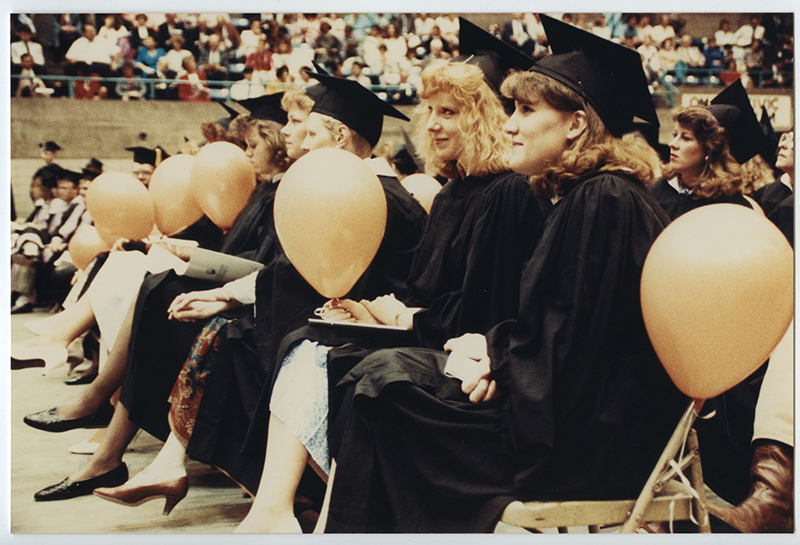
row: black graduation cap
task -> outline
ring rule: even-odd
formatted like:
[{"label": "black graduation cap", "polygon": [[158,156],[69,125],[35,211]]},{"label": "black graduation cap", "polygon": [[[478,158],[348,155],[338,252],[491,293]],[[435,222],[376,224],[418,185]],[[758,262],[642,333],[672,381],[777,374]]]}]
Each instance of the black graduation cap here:
[{"label": "black graduation cap", "polygon": [[[241,114],[232,108],[224,101],[216,97],[212,97],[212,100],[221,106],[225,110],[228,115],[227,117],[224,117],[217,120],[217,124],[221,125],[225,130],[228,130],[232,121]],[[189,140],[184,137],[187,142]]]},{"label": "black graduation cap", "polygon": [[39,147],[44,151],[52,151],[57,152],[61,150],[62,149],[58,144],[53,141],[46,141],[44,142],[39,144]]},{"label": "black graduation cap", "polygon": [[304,92],[309,97],[315,102],[325,93],[326,89],[324,85],[320,84],[316,84],[305,87]]},{"label": "black graduation cap", "polygon": [[250,113],[251,117],[258,119],[271,120],[283,125],[287,123],[287,114],[281,107],[281,100],[284,94],[283,91],[268,95],[263,95],[259,97],[237,101],[237,103],[247,109]]},{"label": "black graduation cap", "polygon": [[320,74],[330,75],[330,73],[321,65],[315,61],[312,60],[312,65],[316,72]]},{"label": "black graduation cap", "polygon": [[318,73],[309,73],[310,76],[318,80],[325,88],[324,93],[316,99],[311,112],[327,115],[340,121],[365,138],[373,148],[380,139],[383,125],[383,117],[386,115],[408,121],[407,117],[396,109],[382,100],[371,91],[355,81]]},{"label": "black graduation cap", "polygon": [[725,131],[731,153],[738,163],[743,164],[760,152],[764,144],[764,135],[743,85],[739,79],[726,88],[715,97],[707,108],[714,116]]},{"label": "black graduation cap", "polygon": [[659,122],[642,66],[640,54],[634,50],[602,38],[579,28],[542,14],[541,21],[553,53],[536,63],[531,69],[555,79],[580,95],[595,108],[610,133],[618,137],[630,130],[634,116],[658,126]]},{"label": "black graduation cap", "polygon": [[94,180],[95,178],[101,174],[101,173],[91,169],[85,168],[83,168],[82,171],[80,178],[82,180],[86,179],[90,180]]},{"label": "black graduation cap", "polygon": [[761,154],[767,163],[773,168],[777,159],[779,139],[773,128],[769,114],[765,106],[762,105],[760,124],[764,138],[764,145]]},{"label": "black graduation cap", "polygon": [[498,91],[509,70],[514,69],[527,70],[534,65],[535,60],[516,48],[506,43],[461,16],[459,22],[459,49],[460,55],[452,61],[457,62],[461,61],[478,66],[484,73],[485,79],[493,90]]},{"label": "black graduation cap", "polygon": [[77,172],[62,168],[57,171],[56,178],[59,181],[64,180],[68,180],[77,185],[82,175],[82,173]]},{"label": "black graduation cap", "polygon": [[92,171],[98,174],[102,173],[103,167],[103,163],[95,158],[91,158],[90,160],[83,168],[84,171]]},{"label": "black graduation cap", "polygon": [[135,163],[148,164],[156,166],[157,158],[157,150],[160,150],[160,156],[159,163],[170,156],[159,145],[154,149],[145,148],[145,147],[136,146],[134,147],[125,147],[126,150],[133,152],[133,160]]}]

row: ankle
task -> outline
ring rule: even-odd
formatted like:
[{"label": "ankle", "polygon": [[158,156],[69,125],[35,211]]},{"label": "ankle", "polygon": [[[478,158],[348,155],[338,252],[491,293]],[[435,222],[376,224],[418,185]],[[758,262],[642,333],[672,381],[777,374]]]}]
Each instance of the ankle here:
[{"label": "ankle", "polygon": [[93,456],[86,465],[85,465],[69,476],[74,481],[82,481],[102,475],[118,467],[122,464],[122,460]]}]

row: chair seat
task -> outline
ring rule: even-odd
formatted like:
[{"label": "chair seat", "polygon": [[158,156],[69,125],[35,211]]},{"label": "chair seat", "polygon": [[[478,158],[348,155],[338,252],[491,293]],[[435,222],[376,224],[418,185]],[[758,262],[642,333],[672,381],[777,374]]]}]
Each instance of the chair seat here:
[{"label": "chair seat", "polygon": [[[636,500],[617,500],[611,501],[530,502],[513,501],[504,511],[500,521],[515,526],[532,529],[583,526],[604,526],[621,525],[629,518]],[[652,522],[663,522],[689,519],[692,506],[692,496],[688,494],[679,494],[654,498],[645,511],[644,518]],[[669,506],[674,502],[671,514]]]}]

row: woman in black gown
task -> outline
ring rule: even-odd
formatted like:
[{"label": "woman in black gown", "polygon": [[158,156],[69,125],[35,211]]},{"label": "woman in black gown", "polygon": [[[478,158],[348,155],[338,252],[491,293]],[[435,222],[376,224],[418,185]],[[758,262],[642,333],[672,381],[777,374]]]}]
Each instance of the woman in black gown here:
[{"label": "woman in black gown", "polygon": [[[448,341],[445,352],[419,349],[395,349],[376,352],[355,367],[339,385],[352,401],[337,460],[326,532],[452,532],[491,531],[505,506],[513,500],[614,499],[637,495],[688,402],[675,388],[653,352],[644,327],[639,300],[639,280],[648,248],[669,220],[643,185],[653,177],[647,163],[618,139],[630,126],[634,115],[657,123],[638,56],[622,47],[543,15],[542,21],[555,54],[541,61],[528,72],[511,75],[503,85],[503,94],[515,100],[516,111],[504,128],[512,137],[511,168],[531,176],[536,193],[559,200],[545,222],[535,250],[522,275],[519,317],[499,324],[485,336],[469,335]],[[613,99],[625,92],[625,104]]]}]

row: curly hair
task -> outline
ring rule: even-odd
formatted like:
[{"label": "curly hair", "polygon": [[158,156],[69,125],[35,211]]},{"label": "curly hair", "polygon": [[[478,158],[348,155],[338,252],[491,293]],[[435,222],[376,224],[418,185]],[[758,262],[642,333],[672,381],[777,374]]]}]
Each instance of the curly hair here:
[{"label": "curly hair", "polygon": [[587,126],[583,133],[570,144],[558,163],[549,167],[542,173],[530,177],[534,193],[541,198],[561,197],[566,194],[583,179],[595,173],[616,172],[631,176],[646,184],[654,180],[653,170],[649,164],[648,152],[639,146],[633,145],[611,135],[596,111],[571,89],[551,78],[536,72],[514,72],[506,78],[501,87],[504,96],[515,101],[529,104],[541,100],[557,111],[566,112],[585,111],[587,118]]},{"label": "curly hair", "polygon": [[[421,74],[422,85],[420,95],[422,102],[416,112],[415,146],[427,169],[452,179],[464,171],[477,176],[508,170],[507,158],[510,151],[510,139],[502,128],[508,118],[499,99],[484,81],[482,72],[478,67],[463,63],[450,63],[444,61],[431,63]],[[457,161],[445,163],[437,158],[432,134],[426,127],[429,114],[426,101],[438,93],[444,93],[455,100],[459,108],[458,125],[465,142]]]},{"label": "curly hair", "polygon": [[240,141],[246,141],[247,136],[250,131],[255,129],[260,138],[265,141],[271,150],[270,163],[276,167],[278,172],[285,172],[292,162],[286,153],[285,139],[281,133],[282,126],[274,121],[261,119],[257,119],[249,115],[240,115],[232,121],[228,132],[236,139]]},{"label": "curly hair", "polygon": [[243,148],[247,148],[244,142],[234,137],[232,134],[216,121],[210,120],[202,123],[201,128],[201,132],[206,141],[209,143],[221,141],[229,142],[237,145]]},{"label": "curly hair", "polygon": [[281,100],[281,107],[284,111],[288,112],[293,109],[298,109],[308,113],[310,112],[314,104],[313,99],[306,94],[303,90],[291,89],[285,92]]},{"label": "curly hair", "polygon": [[[679,109],[673,116],[674,121],[683,128],[690,130],[702,148],[706,157],[702,172],[691,188],[694,198],[714,198],[722,196],[728,197],[744,193],[745,185],[741,175],[741,168],[730,152],[724,129],[717,120],[707,109],[697,106],[692,106]],[[667,165],[664,169],[664,175],[667,179],[681,175]]]},{"label": "curly hair", "polygon": [[741,175],[743,183],[742,193],[749,194],[774,181],[775,179],[772,168],[769,165],[759,154],[752,158],[741,165]]}]

